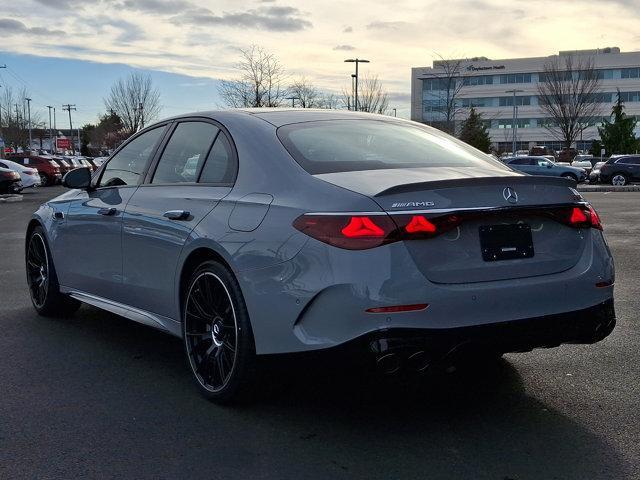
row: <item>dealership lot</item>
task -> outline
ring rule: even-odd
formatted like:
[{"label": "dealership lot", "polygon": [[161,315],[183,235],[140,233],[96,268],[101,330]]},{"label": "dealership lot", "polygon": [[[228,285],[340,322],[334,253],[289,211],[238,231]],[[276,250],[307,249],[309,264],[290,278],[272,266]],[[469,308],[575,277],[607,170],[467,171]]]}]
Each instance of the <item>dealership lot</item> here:
[{"label": "dealership lot", "polygon": [[609,338],[594,346],[570,346],[505,356],[505,361],[485,372],[447,375],[418,384],[397,384],[312,363],[291,370],[274,364],[274,379],[284,384],[281,392],[267,395],[256,404],[234,409],[215,406],[202,398],[192,383],[179,340],[85,305],[71,320],[40,319],[31,307],[24,279],[23,250],[24,232],[29,216],[38,204],[62,191],[61,186],[26,191],[21,202],[0,204],[0,237],[3,246],[0,267],[0,478],[124,477],[129,478],[418,478],[529,479],[639,478],[640,472],[640,339],[637,328],[640,305],[640,210],[640,192],[584,193],[600,213],[617,266],[617,328]]}]

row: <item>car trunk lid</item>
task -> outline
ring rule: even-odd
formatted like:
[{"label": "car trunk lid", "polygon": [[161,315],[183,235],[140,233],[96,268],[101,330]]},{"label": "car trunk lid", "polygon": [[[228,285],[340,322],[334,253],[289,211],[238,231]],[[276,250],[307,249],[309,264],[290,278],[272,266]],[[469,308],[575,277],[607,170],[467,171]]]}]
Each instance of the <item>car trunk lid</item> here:
[{"label": "car trunk lid", "polygon": [[[368,196],[393,217],[405,223],[414,216],[435,219],[453,216],[457,219],[456,227],[432,238],[417,240],[405,240],[405,244],[420,271],[432,282],[454,284],[512,279],[557,273],[572,268],[579,260],[585,247],[589,229],[573,228],[561,222],[553,215],[583,201],[571,181],[561,178],[531,176],[502,171],[498,175],[486,176],[483,172],[460,169],[440,169],[436,172],[415,172],[422,169],[399,169],[394,171],[345,172],[317,175],[321,179]],[[513,241],[521,252],[529,234],[533,249],[530,256],[511,258],[508,253]],[[505,244],[498,247],[498,259],[487,258],[487,250],[494,238]],[[527,231],[521,233],[525,239],[516,239],[518,229]],[[519,225],[522,227],[498,227],[505,225]],[[508,250],[500,254],[500,248]]]}]

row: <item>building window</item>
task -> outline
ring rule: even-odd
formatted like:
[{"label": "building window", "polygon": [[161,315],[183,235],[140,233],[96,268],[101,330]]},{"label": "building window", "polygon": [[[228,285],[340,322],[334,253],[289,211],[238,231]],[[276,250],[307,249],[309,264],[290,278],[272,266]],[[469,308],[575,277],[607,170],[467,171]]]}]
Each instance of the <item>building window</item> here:
[{"label": "building window", "polygon": [[531,73],[520,73],[516,74],[506,74],[500,75],[500,84],[511,84],[528,83],[532,83],[532,77]]},{"label": "building window", "polygon": [[463,77],[462,81],[464,86],[471,86],[486,85],[493,84],[493,75],[482,75],[480,76],[475,76]]},{"label": "building window", "polygon": [[620,96],[623,102],[627,103],[630,102],[640,102],[640,92],[620,92]]},{"label": "building window", "polygon": [[[527,106],[531,105],[531,96],[515,96],[517,106]],[[503,107],[506,106],[513,106],[513,102],[514,96],[509,96],[507,97],[499,97],[499,106]]]},{"label": "building window", "polygon": [[623,79],[636,78],[640,78],[640,68],[623,68],[625,69],[621,69],[621,78]]},{"label": "building window", "polygon": [[448,89],[453,90],[458,82],[458,79],[452,78],[431,78],[427,79],[422,79],[423,85],[423,91],[445,91]]},{"label": "building window", "polygon": [[[513,124],[513,119],[498,119],[498,129],[511,129]],[[522,119],[518,119],[516,123],[518,128],[531,128],[533,125],[533,119],[528,119],[524,118]]]}]

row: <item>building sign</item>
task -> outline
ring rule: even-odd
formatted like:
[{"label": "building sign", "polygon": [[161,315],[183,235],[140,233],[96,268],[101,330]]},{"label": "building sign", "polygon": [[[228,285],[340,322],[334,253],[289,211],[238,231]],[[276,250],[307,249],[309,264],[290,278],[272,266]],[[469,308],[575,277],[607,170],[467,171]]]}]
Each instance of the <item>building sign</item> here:
[{"label": "building sign", "polygon": [[57,149],[71,149],[71,143],[70,139],[66,138],[58,138],[56,141],[56,145]]},{"label": "building sign", "polygon": [[495,70],[502,70],[506,68],[505,65],[482,66],[477,67],[473,65],[469,65],[465,68],[470,71],[474,71]]}]

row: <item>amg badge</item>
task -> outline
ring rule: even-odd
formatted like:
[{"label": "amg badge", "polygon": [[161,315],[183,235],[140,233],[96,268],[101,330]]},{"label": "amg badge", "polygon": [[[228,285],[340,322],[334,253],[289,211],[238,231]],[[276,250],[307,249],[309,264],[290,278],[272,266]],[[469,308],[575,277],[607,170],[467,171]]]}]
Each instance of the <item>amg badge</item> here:
[{"label": "amg badge", "polygon": [[421,201],[417,202],[397,202],[392,204],[392,208],[396,208],[415,207],[415,208],[420,207],[431,207],[435,206],[435,203],[430,201]]}]

